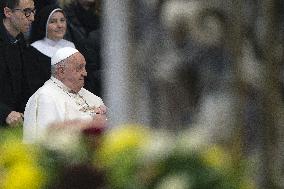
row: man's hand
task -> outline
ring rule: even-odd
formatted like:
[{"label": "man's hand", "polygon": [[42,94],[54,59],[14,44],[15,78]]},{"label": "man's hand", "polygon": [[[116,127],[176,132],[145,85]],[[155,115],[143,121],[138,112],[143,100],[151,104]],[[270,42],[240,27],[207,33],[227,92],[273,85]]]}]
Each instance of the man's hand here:
[{"label": "man's hand", "polygon": [[19,123],[23,122],[23,114],[19,112],[13,111],[7,116],[6,121],[6,122],[9,126],[13,126],[12,127],[17,125],[17,123]]},{"label": "man's hand", "polygon": [[96,108],[95,109],[95,114],[93,120],[93,125],[95,125],[99,127],[106,127],[107,125],[107,114],[106,116],[107,111],[107,107],[104,105],[102,105]]},{"label": "man's hand", "polygon": [[106,114],[107,110],[107,107],[104,105],[102,105],[96,108],[95,109],[95,113],[98,114]]}]

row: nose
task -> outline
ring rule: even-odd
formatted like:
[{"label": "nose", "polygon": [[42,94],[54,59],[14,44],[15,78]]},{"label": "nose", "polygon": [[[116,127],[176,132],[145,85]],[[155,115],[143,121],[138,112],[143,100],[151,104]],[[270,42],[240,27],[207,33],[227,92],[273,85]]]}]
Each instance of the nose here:
[{"label": "nose", "polygon": [[28,18],[29,21],[33,22],[34,20],[35,13],[32,12]]},{"label": "nose", "polygon": [[62,28],[64,24],[64,23],[59,21],[58,23],[57,21],[57,27]]},{"label": "nose", "polygon": [[84,77],[87,76],[87,72],[85,67],[82,73],[82,74]]}]

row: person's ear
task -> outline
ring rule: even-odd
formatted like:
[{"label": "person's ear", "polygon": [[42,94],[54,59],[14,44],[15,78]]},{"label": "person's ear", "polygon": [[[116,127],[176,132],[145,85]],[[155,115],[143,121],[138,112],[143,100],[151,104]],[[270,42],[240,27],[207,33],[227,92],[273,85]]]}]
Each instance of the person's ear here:
[{"label": "person's ear", "polygon": [[63,66],[58,66],[57,69],[57,74],[59,78],[64,78],[65,72],[65,70]]},{"label": "person's ear", "polygon": [[8,8],[9,7],[4,7],[4,14],[6,18],[7,16],[7,18],[11,17],[12,13],[13,13],[12,9]]}]

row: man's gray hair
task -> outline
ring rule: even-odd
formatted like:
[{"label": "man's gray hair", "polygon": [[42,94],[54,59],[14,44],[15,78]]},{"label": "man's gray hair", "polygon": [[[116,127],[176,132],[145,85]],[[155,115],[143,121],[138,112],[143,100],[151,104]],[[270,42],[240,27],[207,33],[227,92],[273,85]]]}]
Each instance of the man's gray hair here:
[{"label": "man's gray hair", "polygon": [[69,58],[65,59],[54,65],[51,65],[51,76],[56,77],[57,75],[57,71],[58,69],[56,68],[63,67],[63,68],[66,67],[67,59]]}]

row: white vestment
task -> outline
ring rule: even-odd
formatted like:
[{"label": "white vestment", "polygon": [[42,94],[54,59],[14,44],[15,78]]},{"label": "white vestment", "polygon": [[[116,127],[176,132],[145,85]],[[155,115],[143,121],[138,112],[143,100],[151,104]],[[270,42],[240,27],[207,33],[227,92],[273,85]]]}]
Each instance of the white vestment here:
[{"label": "white vestment", "polygon": [[24,142],[31,143],[38,139],[38,138],[43,137],[46,129],[51,123],[64,121],[76,119],[89,120],[93,119],[94,113],[89,109],[92,107],[98,107],[104,104],[101,98],[95,95],[87,90],[83,88],[77,93],[73,93],[61,82],[52,76],[48,81],[31,96],[26,105],[24,114],[23,137]]}]

